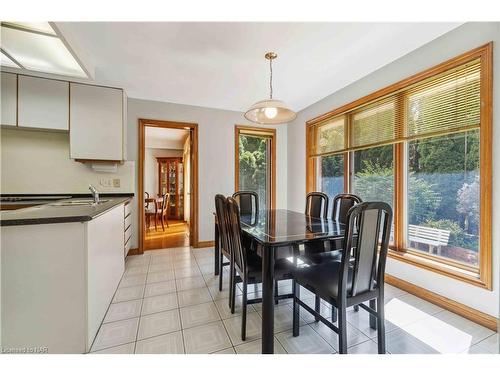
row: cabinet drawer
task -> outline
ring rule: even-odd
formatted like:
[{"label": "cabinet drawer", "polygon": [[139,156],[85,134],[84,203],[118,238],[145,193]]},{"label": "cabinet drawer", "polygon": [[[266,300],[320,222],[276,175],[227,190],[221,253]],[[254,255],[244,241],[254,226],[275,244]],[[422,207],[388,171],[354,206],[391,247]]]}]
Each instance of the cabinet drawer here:
[{"label": "cabinet drawer", "polygon": [[124,211],[124,217],[126,217],[130,215],[131,213],[131,206],[130,202],[129,202],[125,204]]},{"label": "cabinet drawer", "polygon": [[124,242],[126,242],[130,239],[131,235],[131,227],[129,227],[125,230],[124,235]]},{"label": "cabinet drawer", "polygon": [[131,240],[129,239],[126,243],[124,249],[124,256],[126,257],[130,249],[131,245]]},{"label": "cabinet drawer", "polygon": [[131,215],[130,215],[126,217],[124,223],[125,221],[125,223],[124,227],[126,231],[128,227],[129,228],[131,224]]}]

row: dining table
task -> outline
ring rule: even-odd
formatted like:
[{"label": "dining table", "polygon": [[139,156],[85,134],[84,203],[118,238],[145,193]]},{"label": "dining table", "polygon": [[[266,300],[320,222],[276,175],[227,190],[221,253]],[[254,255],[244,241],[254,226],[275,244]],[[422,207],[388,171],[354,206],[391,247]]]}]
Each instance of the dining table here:
[{"label": "dining table", "polygon": [[[299,254],[301,244],[314,241],[338,240],[344,237],[345,225],[328,218],[320,218],[308,216],[302,213],[284,209],[265,209],[253,214],[240,216],[242,236],[257,244],[258,254],[262,259],[262,354],[274,354],[274,283],[275,279],[274,270],[275,261],[289,253],[285,251],[280,251],[280,248],[294,248],[294,254]],[[215,274],[218,274],[218,265],[220,254],[220,242],[218,224],[216,219],[215,224]]]}]

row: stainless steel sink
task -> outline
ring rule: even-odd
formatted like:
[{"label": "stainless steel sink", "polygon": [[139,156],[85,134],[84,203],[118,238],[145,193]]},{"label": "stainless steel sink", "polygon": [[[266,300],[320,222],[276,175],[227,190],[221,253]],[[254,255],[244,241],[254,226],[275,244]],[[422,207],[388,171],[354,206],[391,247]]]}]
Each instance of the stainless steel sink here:
[{"label": "stainless steel sink", "polygon": [[[77,200],[72,200],[55,202],[49,205],[54,206],[89,206],[96,205],[92,199],[79,199]],[[100,200],[98,204],[102,204],[108,202],[108,200]]]}]

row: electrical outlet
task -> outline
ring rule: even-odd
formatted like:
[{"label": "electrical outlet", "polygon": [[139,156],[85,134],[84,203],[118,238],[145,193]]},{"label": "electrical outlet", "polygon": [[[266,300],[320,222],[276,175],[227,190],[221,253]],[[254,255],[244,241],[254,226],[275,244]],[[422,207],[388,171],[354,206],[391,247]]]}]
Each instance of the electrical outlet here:
[{"label": "electrical outlet", "polygon": [[113,178],[113,187],[118,188],[120,187],[120,182],[121,182],[119,178],[115,178],[114,180]]}]

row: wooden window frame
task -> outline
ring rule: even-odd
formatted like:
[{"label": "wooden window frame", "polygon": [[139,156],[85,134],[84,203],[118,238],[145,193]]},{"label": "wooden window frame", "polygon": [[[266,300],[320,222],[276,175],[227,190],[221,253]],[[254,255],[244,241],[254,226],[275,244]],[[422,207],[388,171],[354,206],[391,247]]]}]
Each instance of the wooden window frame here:
[{"label": "wooden window frame", "polygon": [[270,185],[271,189],[270,196],[270,208],[275,210],[276,206],[276,137],[276,129],[272,128],[260,128],[248,126],[235,125],[235,191],[239,191],[239,138],[240,134],[245,134],[269,137],[271,141],[271,178]]},{"label": "wooden window frame", "polygon": [[[400,261],[492,291],[492,117],[493,67],[492,63],[493,55],[493,42],[484,45],[381,89],[306,122],[306,191],[310,192],[316,189],[316,177],[315,159],[318,155],[312,155],[315,125],[326,120],[343,115],[347,115],[346,128],[346,140],[350,135],[350,112],[359,107],[387,96],[396,94],[408,87],[479,58],[481,62],[481,73],[480,144],[480,233],[479,245],[480,250],[479,263],[477,268],[449,260],[439,258],[407,248],[405,232],[406,172],[405,142],[394,143],[394,182],[395,186],[394,217],[394,243],[389,252],[390,258]],[[346,191],[350,191],[351,160],[352,152],[343,152],[345,160],[344,186]],[[404,105],[400,104],[395,116],[404,116]]]}]

